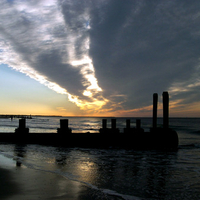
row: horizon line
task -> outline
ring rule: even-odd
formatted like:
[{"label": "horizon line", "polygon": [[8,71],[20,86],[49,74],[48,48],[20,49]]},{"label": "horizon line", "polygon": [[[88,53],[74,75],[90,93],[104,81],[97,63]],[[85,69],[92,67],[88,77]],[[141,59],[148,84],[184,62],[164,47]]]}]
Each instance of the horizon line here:
[{"label": "horizon line", "polygon": [[[10,116],[18,116],[18,118],[23,117],[23,116],[30,117],[30,116],[33,117],[60,117],[64,118],[64,117],[68,118],[66,117],[73,118],[79,117],[86,118],[152,118],[152,116],[136,116],[138,117],[131,116],[133,117],[127,116],[116,116],[118,117],[112,116],[90,116],[82,115],[84,116],[79,115],[75,116],[70,116],[54,115],[45,115],[41,114],[43,115],[33,114],[35,115],[27,114],[29,115],[25,114],[0,114],[0,117],[7,116],[7,117]],[[182,117],[177,116],[173,116],[168,118],[200,118],[200,117],[195,116],[191,117],[184,116]],[[163,118],[163,116],[159,116],[156,118]]]}]

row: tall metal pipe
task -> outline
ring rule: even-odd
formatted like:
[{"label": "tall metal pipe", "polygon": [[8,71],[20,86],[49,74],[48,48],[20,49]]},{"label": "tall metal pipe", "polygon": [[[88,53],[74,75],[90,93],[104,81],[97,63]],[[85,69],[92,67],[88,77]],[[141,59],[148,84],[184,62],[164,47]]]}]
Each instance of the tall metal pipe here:
[{"label": "tall metal pipe", "polygon": [[158,95],[159,94],[155,93],[153,95],[153,128],[157,128],[157,109],[158,99]]},{"label": "tall metal pipe", "polygon": [[25,129],[26,127],[26,119],[24,118],[20,119],[19,120],[19,129]]},{"label": "tall metal pipe", "polygon": [[107,119],[102,119],[102,125],[103,129],[106,129],[107,127]]},{"label": "tall metal pipe", "polygon": [[163,128],[167,129],[169,126],[169,96],[168,92],[163,92],[162,96],[163,94]]},{"label": "tall metal pipe", "polygon": [[60,127],[63,131],[64,130],[68,129],[68,119],[60,119]]},{"label": "tall metal pipe", "polygon": [[141,127],[141,120],[140,119],[136,119],[136,129],[140,129]]},{"label": "tall metal pipe", "polygon": [[129,129],[130,129],[130,119],[127,119],[126,122],[126,128]]},{"label": "tall metal pipe", "polygon": [[112,129],[116,129],[116,119],[111,119],[111,125]]}]

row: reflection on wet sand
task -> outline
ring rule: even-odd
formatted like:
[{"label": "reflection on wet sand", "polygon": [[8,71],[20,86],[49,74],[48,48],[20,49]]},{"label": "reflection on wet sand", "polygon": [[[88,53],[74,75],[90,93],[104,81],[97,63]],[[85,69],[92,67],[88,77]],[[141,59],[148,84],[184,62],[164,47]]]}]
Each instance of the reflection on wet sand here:
[{"label": "reflection on wet sand", "polygon": [[[66,195],[66,191],[72,193],[77,195],[76,198],[83,199],[89,194],[94,196],[100,193],[104,195],[110,195],[121,196],[120,191],[125,191],[129,194],[135,194],[138,196],[151,196],[152,192],[157,197],[161,196],[165,198],[167,189],[170,183],[170,177],[174,175],[170,170],[170,156],[172,156],[174,161],[177,152],[173,152],[170,154],[161,154],[159,159],[155,159],[159,156],[156,152],[150,151],[148,154],[140,151],[131,151],[112,149],[108,150],[108,149],[101,150],[97,149],[79,149],[67,148],[45,147],[43,151],[45,150],[47,154],[51,154],[51,151],[55,152],[54,155],[48,156],[49,158],[45,160],[33,159],[30,154],[27,146],[15,146],[16,166],[31,165],[34,170],[34,177],[30,174],[29,178],[33,177],[36,183],[32,184],[36,189],[40,185],[48,184],[48,190],[50,190],[65,196]],[[40,158],[40,152],[38,148],[34,156],[36,158]],[[28,183],[30,188],[31,183]],[[37,147],[41,148],[43,147],[39,146]],[[35,162],[30,164],[29,162]]]},{"label": "reflection on wet sand", "polygon": [[19,145],[21,144],[16,144],[14,150],[16,162],[16,166],[19,167],[21,167],[23,157],[24,158],[26,154],[26,146],[28,146],[23,144]]}]

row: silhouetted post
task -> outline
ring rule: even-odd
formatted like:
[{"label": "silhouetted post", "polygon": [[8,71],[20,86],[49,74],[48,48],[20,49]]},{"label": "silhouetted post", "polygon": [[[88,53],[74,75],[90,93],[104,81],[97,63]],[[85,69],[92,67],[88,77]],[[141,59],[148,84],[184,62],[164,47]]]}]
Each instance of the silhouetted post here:
[{"label": "silhouetted post", "polygon": [[111,143],[115,141],[114,140],[118,139],[117,138],[116,134],[119,134],[119,130],[120,129],[116,128],[116,119],[111,119],[111,128],[109,132],[111,132],[109,133],[113,135],[113,138],[110,138],[114,141],[111,141]]},{"label": "silhouetted post", "polygon": [[107,127],[107,119],[102,119],[102,125],[103,129],[106,129]]},{"label": "silhouetted post", "polygon": [[19,120],[19,126],[16,130],[15,128],[15,133],[20,134],[25,134],[29,133],[29,128],[26,128],[26,119],[24,118],[20,119]]},{"label": "silhouetted post", "polygon": [[71,133],[71,129],[68,128],[68,119],[60,119],[60,128],[57,129],[57,133],[61,134],[70,133]]},{"label": "silhouetted post", "polygon": [[26,127],[26,119],[25,118],[23,119],[19,119],[19,127],[17,128],[21,129],[25,129]]},{"label": "silhouetted post", "polygon": [[112,119],[111,121],[111,125],[112,129],[116,129],[116,119]]},{"label": "silhouetted post", "polygon": [[107,133],[108,129],[107,128],[107,119],[102,119],[102,128],[99,129],[101,130],[99,130],[101,134],[103,134]]},{"label": "silhouetted post", "polygon": [[127,119],[126,122],[126,128],[129,129],[130,129],[130,119]]},{"label": "silhouetted post", "polygon": [[132,132],[135,128],[131,128],[130,126],[130,122],[131,120],[130,119],[126,119],[126,128],[124,128],[124,133],[128,134]]},{"label": "silhouetted post", "polygon": [[136,130],[135,128],[136,133],[140,132],[144,132],[144,130],[145,129],[141,128],[141,120],[140,119],[136,119]]},{"label": "silhouetted post", "polygon": [[155,93],[153,95],[153,127],[154,129],[157,128],[157,107],[158,99],[158,95],[159,94]]},{"label": "silhouetted post", "polygon": [[138,119],[136,121],[136,129],[140,129],[141,127],[141,121],[142,120]]},{"label": "silhouetted post", "polygon": [[107,128],[107,119],[102,119],[102,128],[100,128],[100,133],[106,134],[104,133],[108,134],[112,134],[119,133],[119,129],[116,128],[116,119],[111,119],[111,128]]},{"label": "silhouetted post", "polygon": [[63,131],[64,130],[68,129],[68,119],[60,119],[60,127]]},{"label": "silhouetted post", "polygon": [[168,92],[163,92],[163,128],[167,129],[169,126],[169,96]]}]

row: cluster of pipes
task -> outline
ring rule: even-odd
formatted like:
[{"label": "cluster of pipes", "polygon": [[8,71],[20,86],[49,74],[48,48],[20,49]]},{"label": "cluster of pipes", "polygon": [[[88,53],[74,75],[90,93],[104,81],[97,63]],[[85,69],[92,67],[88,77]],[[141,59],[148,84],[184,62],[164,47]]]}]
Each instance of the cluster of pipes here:
[{"label": "cluster of pipes", "polygon": [[[163,127],[164,129],[168,129],[169,127],[169,96],[168,92],[163,92],[162,97],[163,95]],[[153,95],[153,129],[156,129],[157,127],[157,109],[158,99],[158,95],[159,94],[155,93]]]}]

